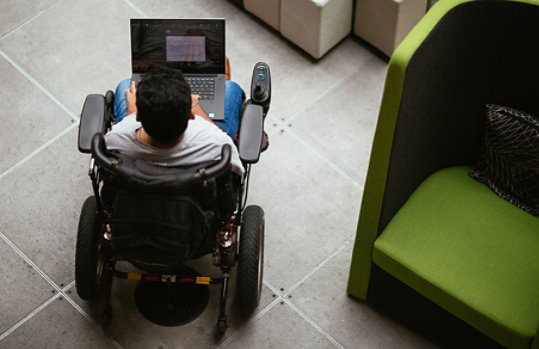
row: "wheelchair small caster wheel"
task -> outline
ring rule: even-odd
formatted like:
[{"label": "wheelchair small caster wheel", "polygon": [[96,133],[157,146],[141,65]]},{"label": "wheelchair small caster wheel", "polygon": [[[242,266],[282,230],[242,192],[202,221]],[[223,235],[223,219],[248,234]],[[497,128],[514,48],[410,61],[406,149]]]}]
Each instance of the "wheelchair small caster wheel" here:
[{"label": "wheelchair small caster wheel", "polygon": [[217,325],[219,335],[224,335],[228,327],[227,323],[227,319],[225,318],[223,319],[219,319]]}]

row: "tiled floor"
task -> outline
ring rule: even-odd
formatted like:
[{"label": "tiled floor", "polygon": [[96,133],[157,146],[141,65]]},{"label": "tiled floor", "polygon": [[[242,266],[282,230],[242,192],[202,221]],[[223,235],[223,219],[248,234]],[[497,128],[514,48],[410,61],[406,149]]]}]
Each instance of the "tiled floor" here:
[{"label": "tiled floor", "polygon": [[[386,70],[387,61],[356,39],[348,38],[321,60],[315,62],[271,29],[226,0],[38,0],[34,1],[2,0],[0,12],[0,278],[0,348],[336,348],[431,348],[432,343],[346,294],[347,275],[369,153]],[[231,326],[223,338],[215,337],[218,289],[212,289],[210,303],[202,317],[183,327],[161,327],[148,322],[136,309],[133,299],[134,282],[115,280],[112,298],[114,317],[109,327],[101,327],[96,305],[79,300],[74,287],[74,258],[75,236],[80,209],[84,200],[91,192],[87,171],[88,156],[79,153],[76,146],[78,117],[85,96],[90,93],[102,93],[130,74],[128,18],[145,17],[225,17],[227,21],[227,53],[232,63],[232,77],[247,90],[253,65],[260,60],[271,65],[273,82],[273,103],[265,125],[272,145],[253,169],[249,201],[264,207],[266,214],[265,269],[262,302],[255,315],[246,320],[231,310]]]}]

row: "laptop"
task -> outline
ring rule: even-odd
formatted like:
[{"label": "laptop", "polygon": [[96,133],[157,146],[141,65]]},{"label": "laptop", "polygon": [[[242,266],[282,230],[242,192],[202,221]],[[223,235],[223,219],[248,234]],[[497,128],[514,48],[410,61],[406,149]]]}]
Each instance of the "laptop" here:
[{"label": "laptop", "polygon": [[132,77],[133,81],[139,81],[151,66],[158,65],[181,70],[190,86],[193,94],[197,94],[201,96],[199,103],[211,119],[218,121],[224,119],[225,73],[225,19],[131,19],[130,23],[131,35],[131,51]]}]

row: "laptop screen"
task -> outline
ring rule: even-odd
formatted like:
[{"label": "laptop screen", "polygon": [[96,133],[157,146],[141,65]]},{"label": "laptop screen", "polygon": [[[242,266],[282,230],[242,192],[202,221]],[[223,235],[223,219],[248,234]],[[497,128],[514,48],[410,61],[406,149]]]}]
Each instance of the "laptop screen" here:
[{"label": "laptop screen", "polygon": [[180,69],[187,74],[225,74],[225,19],[131,19],[131,56],[133,73],[144,74],[152,65],[160,65],[176,69]]}]

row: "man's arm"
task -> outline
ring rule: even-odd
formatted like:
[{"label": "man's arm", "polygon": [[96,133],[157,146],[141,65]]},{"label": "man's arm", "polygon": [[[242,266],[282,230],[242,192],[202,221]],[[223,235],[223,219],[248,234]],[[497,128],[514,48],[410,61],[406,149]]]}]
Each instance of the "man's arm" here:
[{"label": "man's arm", "polygon": [[129,89],[126,90],[127,110],[127,115],[130,115],[137,112],[136,101],[136,85],[134,81],[132,81]]}]

